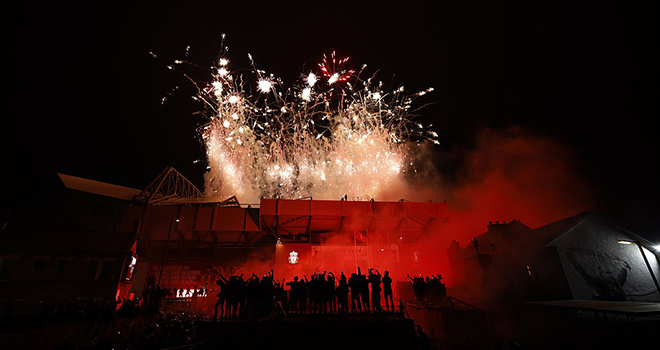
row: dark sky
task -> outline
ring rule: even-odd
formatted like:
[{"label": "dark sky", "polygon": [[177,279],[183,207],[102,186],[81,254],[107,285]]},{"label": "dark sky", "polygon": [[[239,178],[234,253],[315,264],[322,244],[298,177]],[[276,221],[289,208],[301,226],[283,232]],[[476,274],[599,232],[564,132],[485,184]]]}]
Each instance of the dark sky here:
[{"label": "dark sky", "polygon": [[[233,65],[247,67],[246,53],[252,53],[260,67],[292,83],[304,67],[314,67],[322,55],[333,50],[350,57],[356,68],[365,62],[386,81],[404,85],[410,90],[437,89],[425,102],[436,102],[424,110],[422,118],[440,134],[439,169],[449,175],[458,161],[441,157],[456,149],[472,147],[475,132],[484,127],[498,129],[515,125],[555,139],[573,149],[584,166],[584,176],[593,186],[598,201],[597,210],[635,232],[660,241],[659,191],[656,155],[659,143],[654,122],[659,116],[657,64],[660,60],[654,49],[658,42],[657,9],[640,7],[629,2],[604,0],[572,2],[526,1],[513,2],[477,1],[396,1],[298,2],[287,6],[278,1],[215,1],[204,4],[169,5],[157,4],[121,5],[114,2],[89,1],[75,6],[66,2],[26,1],[7,14],[11,39],[5,45],[12,62],[5,68],[11,78],[10,114],[2,119],[9,122],[4,139],[6,201],[33,199],[47,189],[55,171],[143,189],[165,166],[172,165],[201,187],[205,164],[192,162],[205,156],[194,129],[203,121],[192,114],[200,108],[189,97],[193,90],[184,88],[162,107],[161,98],[182,82],[180,76],[164,68],[167,62],[182,57],[186,46],[191,46],[190,60],[208,67],[217,56],[221,33],[226,33]],[[164,58],[160,61],[150,58],[150,51]]]}]

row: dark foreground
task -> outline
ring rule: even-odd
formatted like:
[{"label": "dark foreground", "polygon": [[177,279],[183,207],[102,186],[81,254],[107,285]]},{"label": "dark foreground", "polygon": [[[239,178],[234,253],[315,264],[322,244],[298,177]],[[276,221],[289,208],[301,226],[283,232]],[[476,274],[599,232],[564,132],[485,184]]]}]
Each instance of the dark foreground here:
[{"label": "dark foreground", "polygon": [[33,319],[15,320],[11,322],[0,322],[0,349],[59,349],[66,350],[117,349],[274,349],[425,349],[429,347],[427,335],[402,313],[348,314],[290,314],[287,318],[281,315],[259,319],[244,319],[212,321],[189,313],[179,312],[165,314],[157,318],[139,316],[134,318],[120,317],[104,320],[65,319],[45,321]]},{"label": "dark foreground", "polygon": [[563,349],[638,349],[653,348],[660,330],[660,317],[658,305],[651,303],[569,301],[525,303],[498,310],[428,305],[408,303],[402,312],[390,313],[383,312],[350,314],[288,314],[286,318],[281,311],[270,317],[210,321],[209,317],[183,311],[164,313],[160,316],[148,315],[105,317],[91,319],[74,315],[44,319],[0,318],[0,349],[68,349],[72,350],[103,349],[306,349],[445,349],[449,350],[536,349],[546,350]]},{"label": "dark foreground", "polygon": [[285,318],[273,318],[249,321],[203,321],[197,323],[197,336],[201,343],[209,343],[203,348],[214,349],[224,348],[235,349],[266,349],[271,348],[308,349],[409,349],[428,348],[428,344],[423,335],[421,339],[412,320],[400,314],[382,314],[378,315],[362,314],[350,315],[308,314],[304,315],[291,315]]}]

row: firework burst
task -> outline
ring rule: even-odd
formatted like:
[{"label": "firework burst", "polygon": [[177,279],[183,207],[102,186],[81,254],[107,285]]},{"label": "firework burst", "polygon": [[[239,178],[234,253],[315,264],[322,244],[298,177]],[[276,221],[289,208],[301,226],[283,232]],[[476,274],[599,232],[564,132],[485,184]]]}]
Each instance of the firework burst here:
[{"label": "firework burst", "polygon": [[206,149],[208,168],[206,176],[206,194],[212,196],[237,195],[243,202],[252,202],[261,197],[276,198],[291,198],[312,197],[320,199],[337,199],[346,195],[350,198],[378,198],[386,188],[400,182],[412,165],[411,148],[423,141],[437,142],[437,134],[414,121],[411,112],[413,98],[433,90],[429,89],[410,96],[405,95],[402,87],[390,92],[383,91],[382,83],[374,83],[371,78],[364,80],[354,70],[345,68],[349,58],[337,59],[334,52],[319,64],[320,74],[312,72],[302,75],[299,87],[283,90],[282,81],[258,69],[248,54],[256,82],[248,84],[243,76],[231,70],[224,45],[222,53],[213,67],[212,82],[197,82],[189,78],[198,89],[195,99],[203,103],[206,121],[199,130]]},{"label": "firework burst", "polygon": [[329,61],[326,55],[323,55],[323,60],[318,65],[324,77],[327,78],[327,83],[331,85],[336,83],[343,82],[347,82],[351,78],[355,71],[351,69],[349,70],[345,70],[344,67],[350,58],[348,57],[341,59],[336,59],[336,54],[333,50]]}]

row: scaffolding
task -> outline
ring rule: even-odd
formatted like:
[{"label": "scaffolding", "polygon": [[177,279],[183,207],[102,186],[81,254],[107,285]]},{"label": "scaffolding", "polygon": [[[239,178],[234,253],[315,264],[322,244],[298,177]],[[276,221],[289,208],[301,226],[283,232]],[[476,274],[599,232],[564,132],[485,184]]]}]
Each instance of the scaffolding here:
[{"label": "scaffolding", "polygon": [[189,199],[192,198],[202,198],[203,195],[200,190],[180,173],[172,167],[167,167],[158,177],[151,182],[145,189],[135,196],[134,201],[144,203],[150,205],[154,205],[169,204],[178,201],[183,198]]}]

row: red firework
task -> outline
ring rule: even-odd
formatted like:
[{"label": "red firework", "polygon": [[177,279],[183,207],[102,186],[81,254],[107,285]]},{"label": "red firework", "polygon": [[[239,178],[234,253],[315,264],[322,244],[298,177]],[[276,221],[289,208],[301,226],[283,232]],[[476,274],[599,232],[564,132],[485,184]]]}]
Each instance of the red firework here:
[{"label": "red firework", "polygon": [[356,72],[353,70],[343,70],[344,66],[349,59],[349,56],[341,59],[337,59],[335,51],[331,52],[331,57],[330,62],[324,53],[322,62],[318,64],[323,76],[328,79],[328,84],[333,84],[339,82],[345,82]]}]

